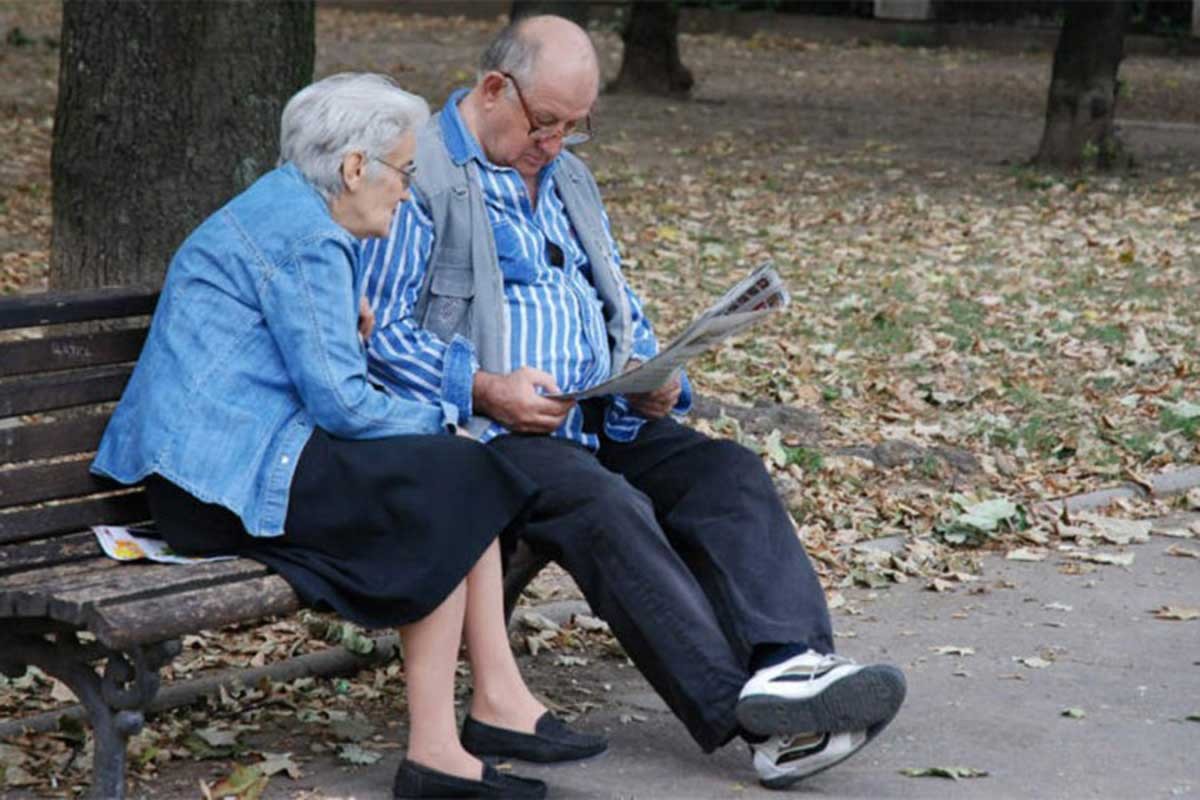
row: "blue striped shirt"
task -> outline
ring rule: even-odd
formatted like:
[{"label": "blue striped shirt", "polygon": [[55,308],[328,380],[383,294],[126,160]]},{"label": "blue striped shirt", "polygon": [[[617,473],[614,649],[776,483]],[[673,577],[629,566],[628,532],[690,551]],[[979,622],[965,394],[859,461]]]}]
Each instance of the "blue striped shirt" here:
[{"label": "blue striped shirt", "polygon": [[[458,114],[457,104],[465,90],[450,97],[442,114],[449,119],[447,145],[453,155],[458,148],[479,163],[484,201],[495,240],[511,325],[509,371],[530,365],[551,374],[563,392],[585,389],[611,377],[612,360],[606,324],[587,255],[572,228],[554,182],[557,160],[547,165],[539,175],[538,202],[534,208],[519,172],[490,163]],[[367,297],[377,317],[369,349],[369,365],[375,378],[402,397],[458,408],[460,424],[470,417],[472,379],[478,367],[472,343],[459,336],[447,343],[420,327],[412,317],[433,247],[433,223],[418,199],[398,206],[388,238],[366,240],[362,251]],[[626,397],[613,396],[605,414],[605,433],[616,441],[633,440],[646,420],[630,410]],[[633,322],[633,357],[644,361],[657,353],[657,339],[637,297],[626,284]],[[598,437],[583,430],[582,412],[575,406],[554,434],[596,450]],[[691,405],[690,388],[686,381],[676,410],[683,413]],[[508,431],[496,422],[481,437],[484,442]],[[616,244],[611,245],[619,269]]]}]

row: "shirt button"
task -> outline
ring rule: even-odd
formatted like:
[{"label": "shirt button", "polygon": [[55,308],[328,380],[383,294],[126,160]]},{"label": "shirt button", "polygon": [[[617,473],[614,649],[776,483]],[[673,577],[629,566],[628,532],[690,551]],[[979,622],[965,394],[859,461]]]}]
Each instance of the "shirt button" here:
[{"label": "shirt button", "polygon": [[288,465],[290,458],[286,455],[285,455],[281,457],[281,463],[286,465],[287,463]]}]

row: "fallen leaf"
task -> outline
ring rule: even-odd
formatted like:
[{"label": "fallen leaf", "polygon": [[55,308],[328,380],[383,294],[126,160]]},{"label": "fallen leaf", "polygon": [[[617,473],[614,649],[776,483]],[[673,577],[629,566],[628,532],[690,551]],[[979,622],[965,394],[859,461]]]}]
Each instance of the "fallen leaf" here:
[{"label": "fallen leaf", "polygon": [[237,766],[230,775],[211,788],[212,794],[217,797],[224,798],[234,797],[238,800],[256,800],[261,796],[269,781],[269,776],[265,775],[257,765],[253,766]]},{"label": "fallen leaf", "polygon": [[1076,719],[1081,719],[1086,717],[1086,712],[1082,708],[1074,707],[1069,707],[1064,709],[1060,712],[1061,716]]},{"label": "fallen leaf", "polygon": [[1200,608],[1169,606],[1165,605],[1152,611],[1156,619],[1172,621],[1187,621],[1200,619]]},{"label": "fallen leaf", "polygon": [[1143,543],[1149,541],[1150,534],[1153,524],[1151,520],[1129,520],[1092,514],[1080,514],[1078,518],[1088,523],[1096,529],[1098,537],[1103,539],[1113,544],[1124,545],[1131,543]]},{"label": "fallen leaf", "polygon": [[538,612],[526,611],[521,615],[521,623],[526,627],[532,630],[541,631],[549,631],[556,632],[560,630],[560,626],[548,617]]},{"label": "fallen leaf", "polygon": [[238,732],[233,730],[225,730],[214,728],[202,728],[193,730],[192,734],[198,737],[205,743],[211,747],[230,747],[237,744]]},{"label": "fallen leaf", "polygon": [[338,755],[339,759],[348,763],[356,765],[370,765],[375,763],[382,758],[382,754],[377,752],[365,749],[356,744],[344,744],[339,748]]},{"label": "fallen leaf", "polygon": [[1030,657],[1014,657],[1013,660],[1027,667],[1034,669],[1041,669],[1050,666],[1053,662],[1049,661],[1038,656]]},{"label": "fallen leaf", "polygon": [[573,616],[573,624],[583,630],[593,632],[606,632],[610,630],[608,623],[596,617],[584,614],[577,614]]},{"label": "fallen leaf", "polygon": [[1007,560],[1031,562],[1039,562],[1045,560],[1048,554],[1046,550],[1039,548],[1020,547],[1009,551],[1006,555]]},{"label": "fallen leaf", "polygon": [[942,646],[931,647],[930,651],[940,655],[948,655],[967,656],[974,655],[976,651],[973,647],[952,645],[946,645]]},{"label": "fallen leaf", "polygon": [[907,768],[900,770],[900,774],[910,777],[940,777],[955,780],[971,778],[986,777],[989,772],[971,767],[953,766],[943,767]]},{"label": "fallen leaf", "polygon": [[264,760],[255,766],[265,775],[269,777],[284,771],[292,780],[299,780],[302,776],[301,766],[291,758],[291,753],[276,753],[264,752],[260,754]]},{"label": "fallen leaf", "polygon": [[1129,567],[1134,563],[1135,557],[1135,553],[1125,553],[1119,554],[1105,553],[1075,552],[1068,554],[1068,557],[1079,560],[1102,564]]}]

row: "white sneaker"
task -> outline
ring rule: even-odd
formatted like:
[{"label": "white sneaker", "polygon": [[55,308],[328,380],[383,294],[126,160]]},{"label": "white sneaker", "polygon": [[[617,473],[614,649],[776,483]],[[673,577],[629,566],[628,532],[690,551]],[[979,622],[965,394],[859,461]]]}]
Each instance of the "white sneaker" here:
[{"label": "white sneaker", "polygon": [[890,665],[860,665],[847,658],[831,654],[825,655],[809,650],[778,665],[757,671],[742,689],[736,709],[737,720],[746,730],[759,735],[785,734],[800,731],[816,731],[836,733],[867,730],[894,718],[905,697],[906,685],[902,671]]},{"label": "white sneaker", "polygon": [[762,784],[767,788],[778,789],[784,788],[800,780],[829,768],[850,757],[873,738],[866,730],[852,732],[830,733],[808,733],[774,736],[759,744],[752,744],[753,763]]}]

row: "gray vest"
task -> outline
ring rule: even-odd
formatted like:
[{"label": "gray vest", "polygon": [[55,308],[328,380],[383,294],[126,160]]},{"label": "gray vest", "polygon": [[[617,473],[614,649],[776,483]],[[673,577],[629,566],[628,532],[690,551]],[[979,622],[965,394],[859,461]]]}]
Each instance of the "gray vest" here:
[{"label": "gray vest", "polygon": [[[421,326],[448,342],[457,334],[473,341],[481,370],[507,374],[510,363],[510,321],[492,229],[484,203],[478,164],[471,160],[460,166],[453,162],[442,138],[440,114],[434,115],[417,136],[415,189],[431,214],[434,230],[434,242],[427,270],[413,315]],[[630,306],[603,221],[602,202],[595,181],[581,160],[564,150],[559,159],[555,183],[574,230],[590,262],[594,285],[602,304],[611,346],[613,375],[623,370],[629,358],[632,344],[632,323]],[[466,427],[477,436],[492,422],[488,418],[476,415]]]}]

